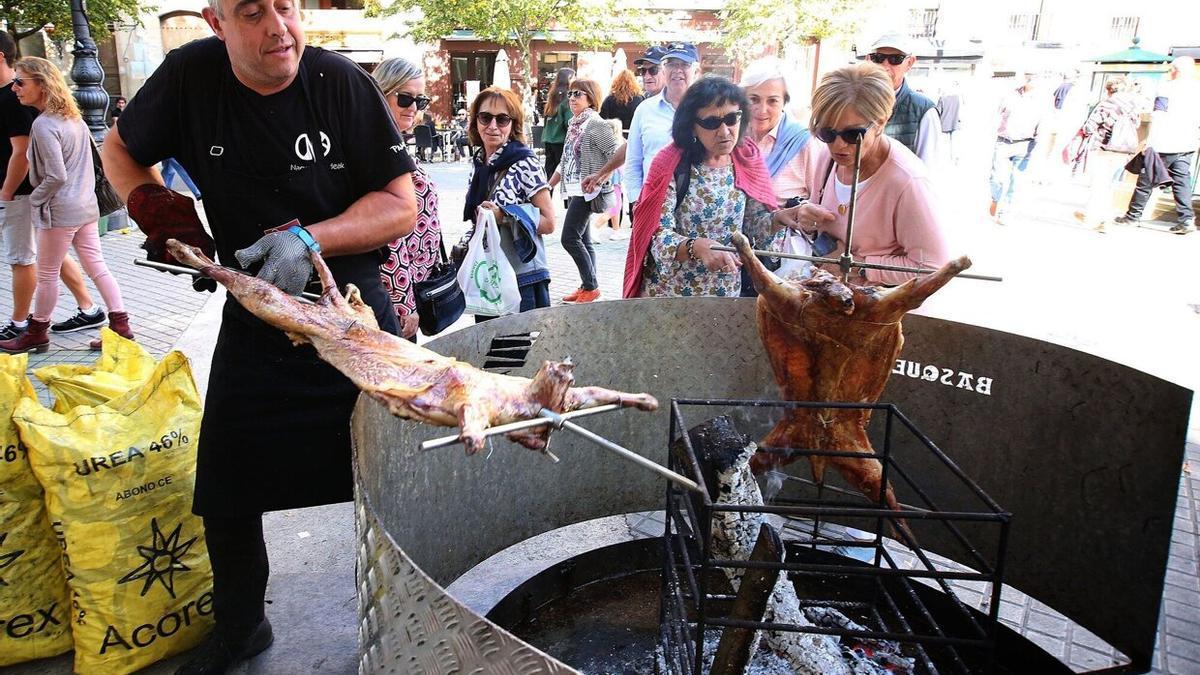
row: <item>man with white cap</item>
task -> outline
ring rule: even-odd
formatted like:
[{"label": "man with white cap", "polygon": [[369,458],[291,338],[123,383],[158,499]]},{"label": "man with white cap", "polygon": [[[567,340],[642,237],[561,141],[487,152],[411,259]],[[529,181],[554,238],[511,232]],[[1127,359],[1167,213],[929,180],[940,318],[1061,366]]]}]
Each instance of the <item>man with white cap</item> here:
[{"label": "man with white cap", "polygon": [[935,102],[926,96],[911,89],[906,81],[906,75],[917,59],[907,37],[897,33],[890,33],[881,36],[873,42],[866,56],[868,60],[883,67],[891,79],[896,96],[892,115],[885,128],[885,134],[901,142],[928,165],[937,157],[938,140],[941,133],[941,120]]}]

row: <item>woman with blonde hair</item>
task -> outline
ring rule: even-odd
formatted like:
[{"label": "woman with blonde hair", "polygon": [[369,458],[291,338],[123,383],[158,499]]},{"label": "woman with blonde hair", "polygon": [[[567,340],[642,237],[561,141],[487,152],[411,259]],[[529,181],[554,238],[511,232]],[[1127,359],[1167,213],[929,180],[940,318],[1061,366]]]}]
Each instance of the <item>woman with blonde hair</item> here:
[{"label": "woman with blonde hair", "polygon": [[[436,187],[419,163],[411,175],[417,202],[416,222],[412,232],[387,244],[388,257],[381,267],[381,280],[391,300],[401,327],[401,336],[414,340],[419,324],[413,285],[428,278],[433,268],[438,262],[443,248]],[[424,94],[425,79],[420,66],[401,58],[391,58],[380,63],[371,74],[383,90],[388,109],[399,131],[406,134],[417,125],[419,112],[429,107],[430,98]]]},{"label": "woman with blonde hair", "polygon": [[604,119],[620,119],[623,131],[627,134],[630,127],[635,109],[644,99],[643,92],[632,71],[623,68],[617,75],[611,83],[610,93],[604,100],[599,109],[600,117]]},{"label": "woman with blonde hair", "polygon": [[[941,215],[935,204],[931,181],[923,162],[902,143],[886,136],[883,129],[891,115],[896,97],[889,76],[881,67],[864,62],[827,73],[814,92],[809,128],[820,143],[809,143],[804,174],[809,200],[798,208],[799,228],[811,235],[826,233],[833,249],[823,250],[818,239],[816,253],[837,258],[845,248],[846,226],[856,146],[860,146],[860,163],[851,254],[856,261],[908,267],[938,268],[949,260]],[[907,273],[856,268],[852,280],[861,285],[897,284],[915,276]]]},{"label": "woman with blonde hair", "polygon": [[[21,104],[37,109],[40,113],[31,128],[29,144],[29,177],[33,190],[30,196],[31,216],[38,241],[37,278],[33,314],[27,330],[15,338],[0,343],[0,350],[8,353],[43,352],[49,348],[49,321],[58,299],[60,269],[69,247],[73,246],[84,269],[100,293],[109,310],[109,327],[125,338],[133,338],[119,287],[104,262],[98,231],[99,210],[95,193],[95,174],[90,133],[60,71],[49,61],[36,57],[24,57],[15,64],[16,77],[13,81],[13,90]],[[101,341],[95,339],[90,346],[98,350]]]}]

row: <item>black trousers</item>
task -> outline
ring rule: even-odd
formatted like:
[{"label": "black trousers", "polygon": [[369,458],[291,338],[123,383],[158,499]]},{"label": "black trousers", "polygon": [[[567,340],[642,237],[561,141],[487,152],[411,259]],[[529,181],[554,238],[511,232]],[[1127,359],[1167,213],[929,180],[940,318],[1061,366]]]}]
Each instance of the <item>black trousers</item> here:
[{"label": "black trousers", "polygon": [[[1191,202],[1192,194],[1190,170],[1194,152],[1185,153],[1158,153],[1167,168],[1172,181],[1171,185],[1177,214],[1180,222],[1194,221],[1194,213]],[[1140,220],[1153,188],[1150,184],[1147,171],[1143,170],[1139,175],[1136,187],[1127,211],[1127,217]]]},{"label": "black trousers", "polygon": [[269,573],[269,566],[262,525],[262,515],[242,517],[204,517],[205,534],[214,578],[214,610],[217,636],[233,642],[244,640],[265,617],[265,594]]},{"label": "black trousers", "polygon": [[547,180],[550,178],[558,167],[560,163],[564,147],[564,143],[556,143],[544,142],[545,162],[544,166]]}]

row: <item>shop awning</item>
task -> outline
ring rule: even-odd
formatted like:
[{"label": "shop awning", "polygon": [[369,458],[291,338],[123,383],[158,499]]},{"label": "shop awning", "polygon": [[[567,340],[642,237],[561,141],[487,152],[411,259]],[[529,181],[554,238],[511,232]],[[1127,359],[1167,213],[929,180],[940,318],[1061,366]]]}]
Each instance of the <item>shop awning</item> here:
[{"label": "shop awning", "polygon": [[1103,64],[1134,63],[1144,63],[1149,64],[1170,62],[1171,56],[1148,51],[1140,48],[1140,38],[1134,37],[1130,48],[1114,53],[1092,59],[1093,62]]}]

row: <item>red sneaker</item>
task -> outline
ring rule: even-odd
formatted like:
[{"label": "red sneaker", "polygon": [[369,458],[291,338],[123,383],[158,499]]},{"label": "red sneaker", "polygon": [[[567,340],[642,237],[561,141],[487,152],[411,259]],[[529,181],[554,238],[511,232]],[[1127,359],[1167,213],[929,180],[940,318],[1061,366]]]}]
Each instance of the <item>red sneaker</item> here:
[{"label": "red sneaker", "polygon": [[591,290],[580,290],[574,302],[577,304],[589,303],[599,299],[601,295],[599,288]]},{"label": "red sneaker", "polygon": [[576,301],[580,293],[584,292],[582,288],[579,288],[574,291],[568,294],[562,298],[562,302],[567,303],[572,303]]}]

